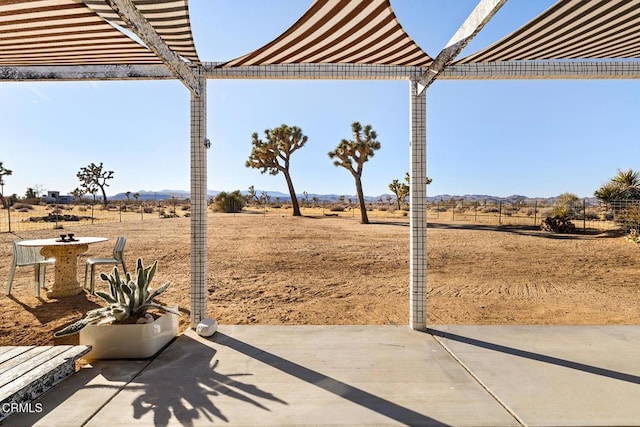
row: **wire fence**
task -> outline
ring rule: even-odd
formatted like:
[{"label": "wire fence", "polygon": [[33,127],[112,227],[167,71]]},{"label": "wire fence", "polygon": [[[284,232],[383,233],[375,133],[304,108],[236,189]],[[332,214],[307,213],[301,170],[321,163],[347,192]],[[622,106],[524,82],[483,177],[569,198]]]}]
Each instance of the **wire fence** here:
[{"label": "wire fence", "polygon": [[553,217],[567,217],[577,228],[588,229],[606,230],[619,227],[615,221],[609,207],[600,203],[594,204],[585,199],[579,200],[551,202],[544,200],[527,200],[514,202],[502,201],[495,202],[473,201],[451,199],[444,201],[429,202],[428,207],[428,219],[438,221],[459,221],[484,224],[499,225],[510,225],[539,227],[546,218]]},{"label": "wire fence", "polygon": [[[619,228],[640,230],[640,201],[622,200],[606,204],[594,204],[585,199],[566,203],[529,200],[514,202],[501,201],[495,202],[449,199],[427,203],[427,220],[434,222],[463,222],[494,225],[539,227],[546,217],[567,216],[578,229],[606,230]],[[31,205],[16,203],[9,209],[0,209],[0,232],[18,232],[27,230],[60,228],[66,223],[80,223],[84,224],[138,221],[162,218],[190,217],[190,205],[187,200],[169,199],[162,201],[126,202],[109,203],[106,207],[99,204],[59,205]],[[313,204],[302,202],[300,208],[303,215],[316,216],[361,218],[359,207],[355,204],[322,202]],[[367,204],[368,218],[406,218],[410,215],[407,206],[399,207],[394,203]],[[245,206],[243,211],[267,215],[280,214],[291,215],[291,204]]]},{"label": "wire fence", "polygon": [[124,202],[110,203],[105,206],[98,204],[36,204],[16,203],[8,209],[0,209],[0,232],[18,232],[30,230],[63,228],[63,224],[81,224],[110,223],[134,221],[142,221],[151,219],[181,217],[190,217],[190,205],[184,201],[176,199],[168,199],[162,202],[151,202],[129,203]]}]

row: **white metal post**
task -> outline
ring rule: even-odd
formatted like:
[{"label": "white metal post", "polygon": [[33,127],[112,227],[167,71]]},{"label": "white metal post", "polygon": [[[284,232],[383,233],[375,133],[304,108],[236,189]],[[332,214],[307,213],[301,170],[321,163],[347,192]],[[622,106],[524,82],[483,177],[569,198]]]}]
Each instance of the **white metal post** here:
[{"label": "white metal post", "polygon": [[411,80],[410,89],[410,327],[415,330],[426,330],[427,316],[426,304],[427,300],[427,227],[426,204],[426,159],[426,91],[419,91],[418,80]]},{"label": "white metal post", "polygon": [[191,252],[190,259],[191,263],[190,276],[191,324],[192,329],[203,319],[207,317],[207,284],[208,262],[207,237],[207,138],[206,130],[207,118],[206,77],[199,67],[196,74],[200,84],[200,91],[199,96],[191,92],[191,175],[191,212],[190,217],[191,231]]}]

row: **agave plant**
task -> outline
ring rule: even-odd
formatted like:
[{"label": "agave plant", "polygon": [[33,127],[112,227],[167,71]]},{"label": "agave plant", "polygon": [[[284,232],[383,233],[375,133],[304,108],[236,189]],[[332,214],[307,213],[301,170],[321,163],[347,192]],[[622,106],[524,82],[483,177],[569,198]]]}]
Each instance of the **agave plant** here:
[{"label": "agave plant", "polygon": [[135,281],[128,271],[123,278],[119,272],[118,267],[114,267],[110,275],[104,273],[100,275],[101,279],[109,283],[110,293],[97,291],[96,295],[108,303],[108,306],[88,311],[84,318],[55,333],[55,338],[76,333],[86,326],[92,324],[99,324],[122,323],[128,320],[144,317],[148,309],[153,308],[176,315],[180,314],[173,309],[153,302],[153,299],[165,291],[170,283],[165,284],[153,291],[149,286],[157,270],[157,260],[150,266],[144,266],[141,258],[138,257]]}]

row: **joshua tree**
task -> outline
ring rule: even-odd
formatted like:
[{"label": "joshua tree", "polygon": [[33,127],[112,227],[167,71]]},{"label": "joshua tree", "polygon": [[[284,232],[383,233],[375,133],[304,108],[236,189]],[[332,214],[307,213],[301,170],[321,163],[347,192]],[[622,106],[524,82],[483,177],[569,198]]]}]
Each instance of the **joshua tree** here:
[{"label": "joshua tree", "polygon": [[349,140],[343,139],[339,144],[334,151],[327,153],[331,159],[336,159],[333,165],[345,167],[352,174],[355,179],[357,194],[360,206],[361,216],[361,222],[364,224],[369,224],[361,181],[364,163],[368,161],[381,146],[376,133],[369,124],[363,127],[359,122],[354,122],[352,125],[353,140]]},{"label": "joshua tree", "polygon": [[269,172],[272,176],[282,172],[287,184],[293,207],[293,216],[301,216],[299,205],[290,174],[290,155],[298,149],[303,147],[309,138],[303,134],[301,129],[295,126],[290,127],[284,124],[279,127],[274,129],[268,129],[264,131],[266,141],[260,140],[257,133],[252,133],[252,151],[245,165],[252,168],[261,169],[261,173]]},{"label": "joshua tree", "polygon": [[113,171],[103,171],[103,164],[102,162],[98,165],[92,163],[86,167],[81,167],[80,171],[76,174],[81,183],[81,188],[87,193],[95,194],[98,188],[101,190],[103,197],[103,203],[106,208],[107,204],[107,198],[105,189],[108,185],[106,181],[113,178]]},{"label": "joshua tree", "polygon": [[397,209],[400,209],[402,203],[405,203],[406,198],[409,194],[409,185],[400,182],[395,178],[390,185],[389,183],[389,189],[395,194],[396,198],[397,205]]},{"label": "joshua tree", "polygon": [[247,197],[248,195],[248,200],[256,199],[255,200],[258,205],[262,204],[261,203],[261,199],[256,193],[254,186],[253,185],[249,187]]},{"label": "joshua tree", "polygon": [[0,200],[4,208],[7,208],[8,206],[3,194],[4,190],[4,177],[6,176],[10,176],[12,173],[12,171],[4,167],[2,162],[0,162]]},{"label": "joshua tree", "polygon": [[85,194],[86,194],[85,191],[80,188],[77,187],[72,191],[69,193],[74,196],[74,197],[77,201],[81,201]]}]

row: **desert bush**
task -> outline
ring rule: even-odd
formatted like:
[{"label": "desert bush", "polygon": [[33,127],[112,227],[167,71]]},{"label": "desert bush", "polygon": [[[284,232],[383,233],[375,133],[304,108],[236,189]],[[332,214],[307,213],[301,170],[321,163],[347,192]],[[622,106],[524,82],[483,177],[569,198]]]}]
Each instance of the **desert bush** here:
[{"label": "desert bush", "polygon": [[144,214],[145,213],[150,214],[154,212],[154,208],[149,206],[145,207],[143,209]]},{"label": "desert bush", "polygon": [[181,209],[184,211],[189,211],[190,209],[190,204],[185,204],[181,206]]},{"label": "desert bush", "polygon": [[382,211],[384,212],[389,210],[390,209],[386,206],[378,206],[377,209],[378,211]]},{"label": "desert bush", "polygon": [[342,205],[333,205],[328,209],[332,212],[344,212],[346,207]]},{"label": "desert bush", "polygon": [[613,221],[614,217],[614,213],[612,212],[606,212],[599,215],[599,219],[602,220],[609,221]]},{"label": "desert bush", "polygon": [[486,206],[481,209],[481,213],[499,213],[500,211],[500,209],[498,207],[494,206]]},{"label": "desert bush", "polygon": [[214,200],[218,211],[229,213],[240,212],[243,208],[245,203],[245,199],[241,195],[239,190],[229,193],[223,191],[216,196]]},{"label": "desert bush", "polygon": [[16,203],[13,207],[14,210],[22,210],[26,209],[27,211],[31,209],[33,209],[33,207],[31,204],[23,203]]}]

